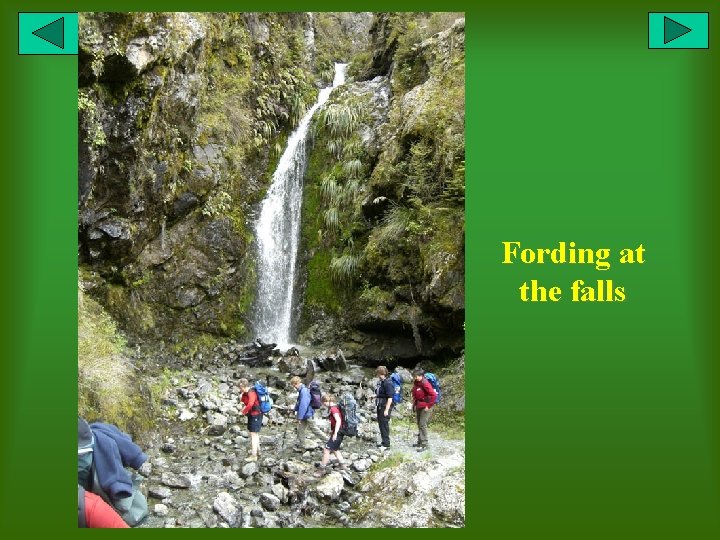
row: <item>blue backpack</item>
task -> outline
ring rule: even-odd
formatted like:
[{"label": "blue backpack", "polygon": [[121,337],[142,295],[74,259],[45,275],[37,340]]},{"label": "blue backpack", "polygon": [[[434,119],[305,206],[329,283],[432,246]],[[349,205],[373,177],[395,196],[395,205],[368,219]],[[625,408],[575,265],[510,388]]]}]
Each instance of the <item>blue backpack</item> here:
[{"label": "blue backpack", "polygon": [[437,396],[434,404],[440,403],[441,394],[441,390],[438,378],[432,373],[425,373],[424,377],[426,378],[436,392]]},{"label": "blue backpack", "polygon": [[261,381],[256,381],[254,385],[254,389],[257,394],[259,403],[259,407],[262,413],[264,414],[268,413],[272,409],[273,403],[271,398],[266,387],[262,383]]},{"label": "blue backpack", "polygon": [[402,402],[402,386],[403,380],[399,373],[393,372],[390,377],[394,387],[394,393],[392,397],[394,405],[395,404]]}]

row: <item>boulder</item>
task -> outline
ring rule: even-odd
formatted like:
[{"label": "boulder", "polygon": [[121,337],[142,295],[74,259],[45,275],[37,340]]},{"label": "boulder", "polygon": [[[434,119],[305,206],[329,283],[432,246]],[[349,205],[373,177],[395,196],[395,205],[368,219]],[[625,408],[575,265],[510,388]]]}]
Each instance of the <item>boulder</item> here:
[{"label": "boulder", "polygon": [[282,504],[286,504],[288,502],[288,498],[289,490],[283,485],[278,483],[273,485],[271,489],[273,494],[279,499]]},{"label": "boulder", "polygon": [[369,469],[373,462],[369,459],[361,459],[353,462],[352,467],[355,471],[359,472],[363,472]]},{"label": "boulder", "polygon": [[209,433],[214,435],[223,433],[227,427],[228,421],[228,417],[222,414],[210,411],[207,411],[206,418],[211,428],[221,428],[220,433]]},{"label": "boulder", "polygon": [[259,501],[261,505],[265,510],[273,512],[277,510],[280,506],[281,502],[278,497],[271,493],[263,493],[260,497]]},{"label": "boulder", "polygon": [[172,495],[172,491],[168,487],[160,486],[154,486],[148,488],[148,495],[149,497],[162,500],[168,498]]},{"label": "boulder", "polygon": [[228,471],[222,475],[222,480],[223,484],[230,488],[235,489],[240,489],[245,486],[245,482],[236,472],[232,471]]},{"label": "boulder", "polygon": [[345,371],[348,369],[348,365],[342,350],[338,348],[336,351],[328,353],[323,352],[323,353],[317,356],[316,361],[319,367],[325,371],[329,371],[333,372],[340,371]]},{"label": "boulder", "polygon": [[226,492],[220,492],[213,502],[213,510],[220,515],[220,517],[226,521],[230,527],[235,527],[238,523],[242,521],[242,508],[237,503],[233,496]]},{"label": "boulder", "polygon": [[191,481],[187,476],[183,475],[177,475],[168,472],[164,472],[161,477],[161,483],[167,487],[183,489],[188,489],[191,485]]},{"label": "boulder", "polygon": [[243,479],[249,478],[257,473],[259,469],[257,462],[250,462],[243,465],[239,474]]},{"label": "boulder", "polygon": [[207,433],[212,436],[220,436],[224,434],[227,428],[223,425],[211,425],[208,429]]},{"label": "boulder", "polygon": [[282,372],[290,375],[303,377],[308,373],[308,367],[306,361],[302,358],[298,356],[290,356],[281,358],[278,363],[278,369]]},{"label": "boulder", "polygon": [[324,477],[314,486],[313,491],[319,498],[330,501],[337,500],[339,497],[344,485],[344,480],[342,475],[337,472],[331,472]]}]

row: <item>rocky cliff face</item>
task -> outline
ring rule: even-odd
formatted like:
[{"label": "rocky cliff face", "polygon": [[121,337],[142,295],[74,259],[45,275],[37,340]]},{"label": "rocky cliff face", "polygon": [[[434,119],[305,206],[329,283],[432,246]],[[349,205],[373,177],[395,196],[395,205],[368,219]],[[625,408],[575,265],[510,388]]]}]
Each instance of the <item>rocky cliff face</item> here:
[{"label": "rocky cliff face", "polygon": [[251,226],[256,203],[261,199],[286,134],[314,99],[317,90],[313,73],[315,48],[311,16],[302,13],[280,14],[97,13],[81,15],[79,67],[79,235],[81,276],[86,290],[100,300],[131,335],[180,341],[200,336],[245,335],[255,284]]},{"label": "rocky cliff face", "polygon": [[[344,350],[360,359],[377,360],[389,357],[404,359],[435,356],[463,349],[464,285],[464,18],[426,19],[424,27],[406,14],[379,14],[372,25],[372,45],[363,63],[350,66],[360,80],[334,94],[324,112],[318,116],[315,128],[316,135],[307,175],[303,232],[307,261],[307,283],[300,326],[306,342],[342,341]],[[427,27],[434,24],[444,29],[427,37]]]},{"label": "rocky cliff face", "polygon": [[100,13],[81,15],[79,67],[79,253],[81,286],[113,315],[132,341],[196,346],[230,338],[248,338],[256,283],[252,225],[288,133],[331,76],[332,61],[351,61],[352,80],[316,115],[303,210],[301,266],[305,274],[297,299],[302,342],[338,345],[357,360],[418,359],[459,352],[463,347],[464,293],[464,22],[459,14],[357,13]]}]

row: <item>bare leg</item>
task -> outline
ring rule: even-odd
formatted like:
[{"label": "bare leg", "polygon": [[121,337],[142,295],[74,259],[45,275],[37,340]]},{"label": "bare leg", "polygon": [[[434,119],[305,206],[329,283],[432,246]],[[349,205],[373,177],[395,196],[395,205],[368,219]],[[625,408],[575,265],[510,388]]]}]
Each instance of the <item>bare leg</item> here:
[{"label": "bare leg", "polygon": [[329,461],[330,453],[329,449],[325,448],[323,452],[323,458],[322,456],[321,466],[326,466]]},{"label": "bare leg", "polygon": [[251,455],[256,456],[258,455],[259,443],[259,433],[250,433],[251,443]]}]

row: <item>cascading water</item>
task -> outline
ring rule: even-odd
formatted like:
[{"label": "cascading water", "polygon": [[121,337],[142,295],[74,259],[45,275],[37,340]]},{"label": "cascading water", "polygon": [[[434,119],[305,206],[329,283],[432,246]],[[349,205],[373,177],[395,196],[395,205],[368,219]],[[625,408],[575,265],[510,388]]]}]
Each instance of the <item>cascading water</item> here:
[{"label": "cascading water", "polygon": [[259,280],[254,327],[257,337],[266,342],[274,342],[281,346],[289,346],[292,321],[292,306],[299,239],[303,180],[306,163],[306,137],[312,115],[328,100],[331,90],[344,83],[346,64],[335,64],[335,74],[332,86],[320,90],[317,101],[306,113],[290,137],[273,176],[271,185],[262,204],[260,215],[256,225],[256,236],[258,248],[258,274]]}]

